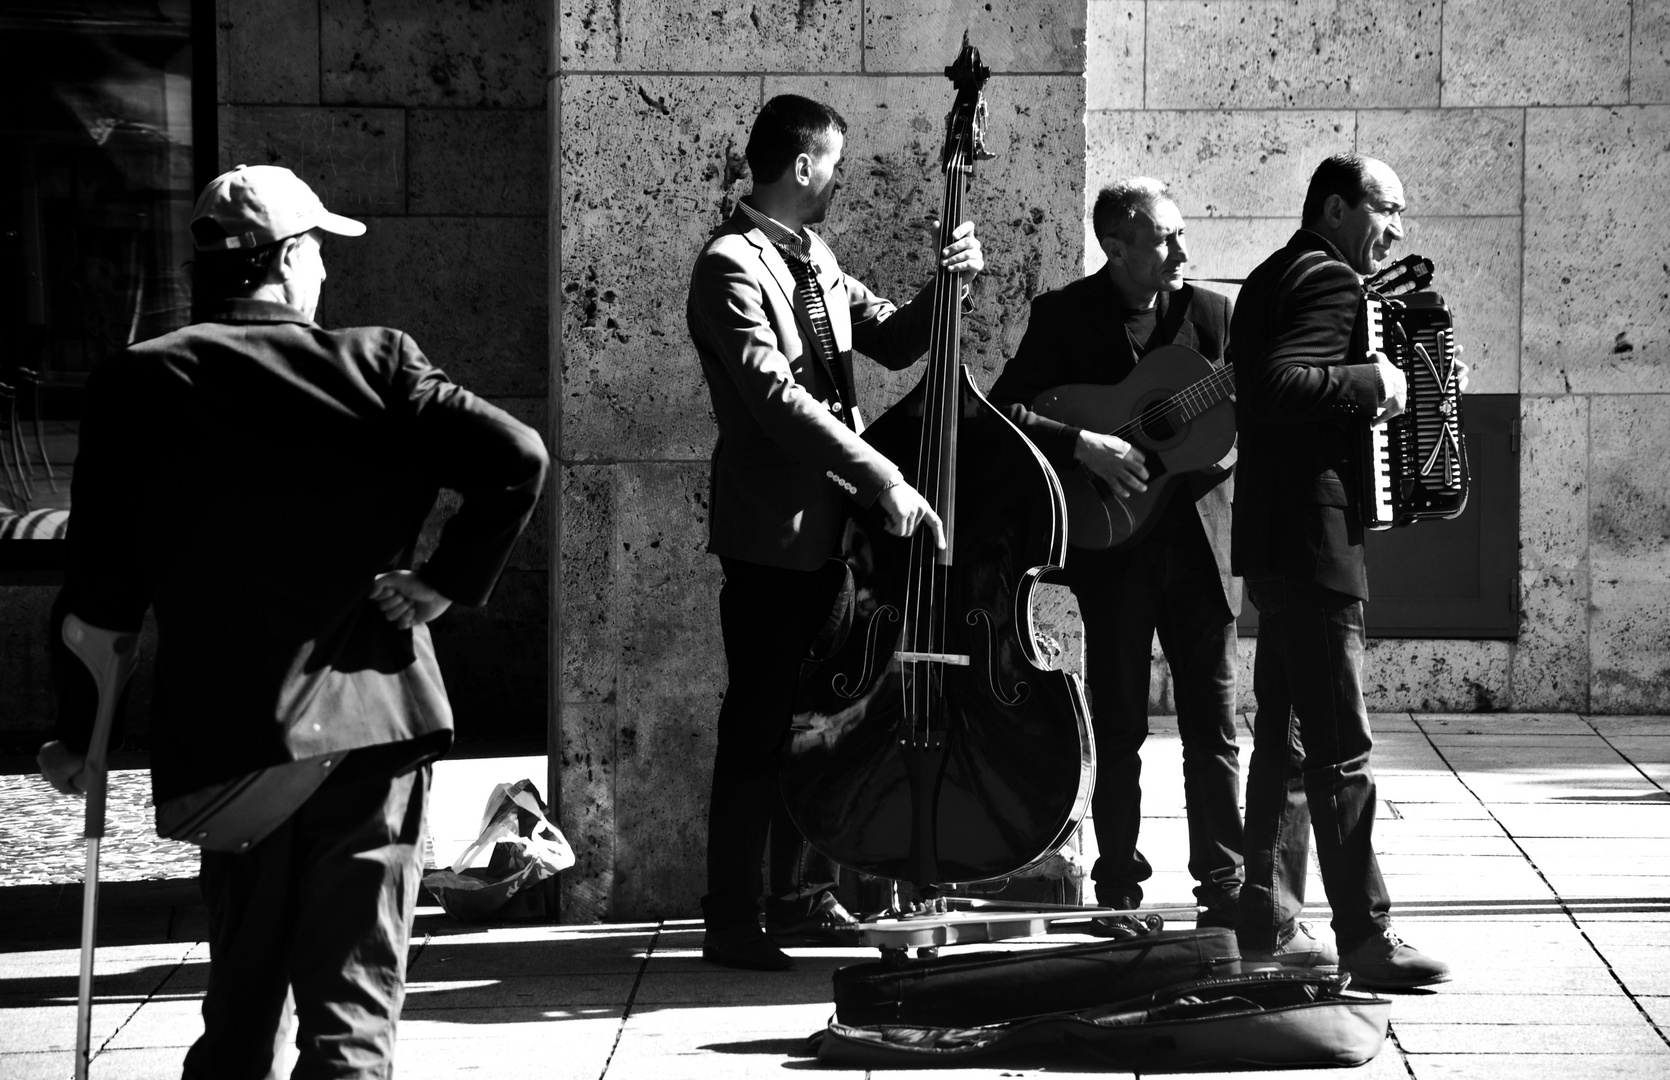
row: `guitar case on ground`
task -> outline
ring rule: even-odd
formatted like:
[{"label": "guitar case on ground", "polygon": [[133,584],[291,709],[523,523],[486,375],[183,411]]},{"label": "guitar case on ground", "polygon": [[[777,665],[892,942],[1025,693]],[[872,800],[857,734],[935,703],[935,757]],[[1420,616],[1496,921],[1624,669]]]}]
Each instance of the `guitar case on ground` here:
[{"label": "guitar case on ground", "polygon": [[1388,1030],[1390,1000],[1347,990],[1349,975],[1266,971],[1184,983],[1113,1004],[983,1026],[855,1025],[834,1020],[815,1037],[820,1062],[859,1067],[959,1066],[996,1057],[1027,1060],[1070,1057],[1074,1063],[1116,1068],[1166,1071],[1215,1067],[1280,1066],[1358,1066],[1378,1055]]},{"label": "guitar case on ground", "polygon": [[1160,931],[1126,939],[1105,940],[1041,950],[969,953],[893,965],[879,961],[842,967],[834,973],[835,1018],[843,1025],[907,1024],[958,1027],[1006,1022],[1030,1015],[1077,1011],[1143,995],[1174,984],[1240,973],[1240,959],[1233,930],[1219,928]]}]

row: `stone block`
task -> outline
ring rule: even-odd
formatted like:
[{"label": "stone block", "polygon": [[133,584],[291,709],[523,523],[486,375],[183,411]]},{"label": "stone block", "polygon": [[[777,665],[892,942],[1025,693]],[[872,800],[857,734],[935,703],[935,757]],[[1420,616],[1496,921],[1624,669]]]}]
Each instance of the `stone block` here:
[{"label": "stone block", "polygon": [[563,703],[613,703],[617,698],[620,619],[615,603],[615,480],[616,466],[573,466],[561,469],[561,539],[559,593],[561,660],[559,679]]},{"label": "stone block", "polygon": [[1449,108],[1399,111],[1363,110],[1357,114],[1357,151],[1392,164],[1404,186],[1407,206],[1418,216],[1447,215],[1490,215],[1513,216],[1520,215],[1524,158],[1524,114],[1522,110]]},{"label": "stone block", "polygon": [[1453,318],[1457,342],[1464,348],[1461,357],[1471,368],[1468,393],[1510,394],[1519,392],[1521,227],[1518,217],[1422,217],[1404,219],[1405,239],[1393,253],[1394,258],[1413,252],[1431,258],[1435,265],[1432,288],[1444,297]]},{"label": "stone block", "polygon": [[[994,72],[1081,72],[1085,71],[1086,5],[1082,0],[1015,0],[972,3],[967,0],[866,0],[864,7],[864,72],[925,72],[937,75],[957,57],[965,31],[971,44],[980,50],[982,62]],[[794,70],[779,63],[774,70]]]},{"label": "stone block", "polygon": [[1661,179],[1670,169],[1670,105],[1605,109],[1532,109],[1527,115],[1522,387],[1528,394],[1670,392],[1670,262],[1670,229],[1661,210]]},{"label": "stone block", "polygon": [[616,707],[615,703],[585,703],[564,700],[557,713],[560,724],[558,748],[560,802],[556,822],[575,851],[576,865],[559,876],[560,908],[564,923],[595,923],[610,918],[614,875],[616,840],[615,790],[616,754]]},{"label": "stone block", "polygon": [[[1405,639],[1370,639],[1363,668],[1363,688],[1367,707],[1372,711],[1422,710],[1487,712],[1508,706],[1509,643],[1500,641]],[[1368,615],[1371,627],[1373,618],[1371,602]]]},{"label": "stone block", "polygon": [[1592,573],[1591,658],[1591,706],[1599,713],[1664,711],[1670,708],[1670,585],[1670,510],[1664,498],[1663,462],[1670,451],[1670,422],[1654,399],[1629,396],[1597,396],[1591,399],[1591,476],[1589,532]]},{"label": "stone block", "polygon": [[1091,111],[1110,109],[1139,109],[1143,107],[1145,95],[1144,48],[1147,5],[1133,0],[1090,0],[1086,5],[1086,108]]},{"label": "stone block", "polygon": [[1661,400],[1626,395],[1598,395],[1591,398],[1589,431],[1591,476],[1589,534],[1591,557],[1635,566],[1641,575],[1670,574],[1670,504],[1666,504],[1665,462],[1670,459],[1670,419]]},{"label": "stone block", "polygon": [[1150,175],[1172,185],[1174,198],[1185,217],[1299,216],[1311,173],[1325,157],[1352,147],[1354,116],[1350,111],[1125,111],[1090,114],[1086,119],[1088,199],[1111,180],[1132,175]]},{"label": "stone block", "polygon": [[331,210],[347,215],[400,215],[407,211],[405,113],[398,109],[339,109],[233,105],[220,108],[220,169],[227,170],[239,164],[286,166],[307,182]]},{"label": "stone block", "polygon": [[1291,0],[1274,3],[1248,3],[1243,0],[1206,0],[1200,3],[1148,4],[1146,107],[1159,109],[1268,108],[1306,109],[1369,106],[1380,108],[1437,107],[1440,103],[1439,41],[1442,4],[1437,0]]},{"label": "stone block", "polygon": [[548,573],[511,570],[503,574],[488,604],[478,609],[454,605],[431,629],[460,739],[514,738],[529,745],[541,745],[546,739],[549,602]]},{"label": "stone block", "polygon": [[[1520,573],[1520,632],[1512,650],[1512,708],[1524,710],[1588,709],[1590,700],[1589,678],[1590,586],[1587,563],[1576,568],[1559,566],[1523,567]],[[1532,515],[1522,511],[1522,523]]]},{"label": "stone block", "polygon": [[1449,0],[1444,4],[1442,46],[1444,107],[1520,105],[1577,105],[1621,103],[1628,100],[1630,0],[1600,0],[1576,5],[1562,0]]},{"label": "stone block", "polygon": [[1630,102],[1635,104],[1670,103],[1670,0],[1636,0],[1632,7],[1632,27],[1630,85]]},{"label": "stone block", "polygon": [[748,190],[744,147],[761,99],[758,80],[647,76],[569,76],[562,90],[561,202],[562,254],[560,322],[563,346],[563,459],[704,459],[711,451],[715,435],[707,390],[688,335],[685,308],[691,266],[710,232],[733,212],[736,199]]},{"label": "stone block", "polygon": [[838,0],[727,0],[699,5],[659,3],[652,0],[565,0],[560,6],[559,64],[565,73],[620,71],[855,71],[861,69],[859,4]]},{"label": "stone block", "polygon": [[[986,252],[986,269],[975,282],[974,312],[963,319],[962,355],[982,389],[989,388],[1023,334],[1032,296],[1078,277],[1082,266],[1083,80],[1076,76],[994,78],[985,90],[990,113],[986,145],[997,157],[979,163],[963,203],[966,217],[975,221]],[[939,215],[945,183],[939,165],[945,114],[951,104],[942,78],[902,77],[830,79],[767,77],[764,94],[794,92],[829,101],[848,118],[846,179],[822,232],[848,272],[880,294],[903,302],[929,280],[934,264],[933,237],[923,223]],[[861,364],[857,390],[866,415],[877,416],[921,378],[920,366],[896,373]]]},{"label": "stone block", "polygon": [[[1190,261],[1186,268],[1186,276],[1193,278],[1219,278],[1242,279],[1273,253],[1286,245],[1300,223],[1296,208],[1293,216],[1280,218],[1186,217],[1186,235]],[[1239,293],[1239,284],[1201,281],[1201,286],[1236,298]]]},{"label": "stone block", "polygon": [[409,333],[429,359],[465,388],[489,397],[537,397],[546,394],[548,331],[546,228],[522,218],[367,218],[368,231],[364,237],[328,244],[325,257],[330,276],[324,287],[318,322],[325,326],[390,325]]},{"label": "stone block", "polygon": [[1571,569],[1584,565],[1590,547],[1590,399],[1585,397],[1526,397],[1521,397],[1520,506],[1520,562],[1527,569],[1556,567]]},{"label": "stone block", "polygon": [[374,0],[318,0],[320,96],[328,104],[540,107],[545,103],[549,37],[548,15],[552,5],[545,0]]},{"label": "stone block", "polygon": [[619,614],[619,693],[617,702],[616,851],[613,919],[695,915],[703,888],[706,844],[705,822],[717,717],[727,678],[718,617],[719,561],[707,555],[701,517],[707,502],[708,480],[705,466],[645,463],[618,467],[616,501],[615,604]]},{"label": "stone block", "polygon": [[549,205],[549,117],[544,110],[475,110],[412,110],[408,116],[409,212],[415,215],[512,215],[545,216]]},{"label": "stone block", "polygon": [[317,104],[320,100],[320,21],[319,0],[215,0],[217,99],[220,103]]}]

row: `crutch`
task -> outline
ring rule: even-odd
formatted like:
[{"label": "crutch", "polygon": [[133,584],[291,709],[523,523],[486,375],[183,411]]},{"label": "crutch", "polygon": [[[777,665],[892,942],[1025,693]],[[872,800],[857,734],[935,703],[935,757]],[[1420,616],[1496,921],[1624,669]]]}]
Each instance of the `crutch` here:
[{"label": "crutch", "polygon": [[75,1080],[87,1080],[90,1063],[90,1027],[93,968],[97,914],[97,892],[100,843],[104,834],[107,787],[107,748],[115,711],[122,691],[135,666],[137,634],[93,627],[71,613],[64,621],[62,635],[66,646],[90,669],[97,691],[97,708],[84,766],[86,803],[85,814],[86,861],[84,881],[75,1067]]}]

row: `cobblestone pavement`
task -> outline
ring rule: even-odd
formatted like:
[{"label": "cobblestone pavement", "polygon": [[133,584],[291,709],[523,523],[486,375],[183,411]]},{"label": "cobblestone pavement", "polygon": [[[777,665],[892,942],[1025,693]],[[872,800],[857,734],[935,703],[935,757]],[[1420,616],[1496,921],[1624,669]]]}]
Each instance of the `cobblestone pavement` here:
[{"label": "cobblestone pavement", "polygon": [[[0,885],[80,883],[85,867],[84,800],[58,794],[38,775],[0,775]],[[112,770],[107,803],[105,838],[100,851],[99,881],[133,881],[196,878],[200,851],[193,845],[156,836],[148,770]]]}]

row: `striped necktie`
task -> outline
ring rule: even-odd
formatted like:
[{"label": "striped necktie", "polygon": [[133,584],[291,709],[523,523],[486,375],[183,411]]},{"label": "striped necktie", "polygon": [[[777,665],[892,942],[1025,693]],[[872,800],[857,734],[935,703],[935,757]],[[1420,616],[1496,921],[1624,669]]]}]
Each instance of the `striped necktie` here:
[{"label": "striped necktie", "polygon": [[797,296],[806,309],[819,345],[832,368],[836,363],[836,350],[832,327],[821,288],[816,280],[817,267],[810,259],[787,254],[785,258],[797,282]]}]

